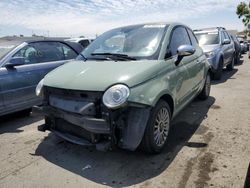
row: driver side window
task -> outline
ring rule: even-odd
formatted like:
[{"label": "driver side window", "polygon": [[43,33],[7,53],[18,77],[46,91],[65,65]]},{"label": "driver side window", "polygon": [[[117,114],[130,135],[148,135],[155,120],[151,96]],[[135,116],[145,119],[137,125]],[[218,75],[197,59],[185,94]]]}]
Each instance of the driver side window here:
[{"label": "driver side window", "polygon": [[173,31],[170,43],[169,48],[170,51],[172,56],[176,55],[177,54],[177,50],[179,46],[184,45],[191,45],[190,39],[186,29],[183,27],[178,27]]},{"label": "driver side window", "polygon": [[25,64],[33,64],[38,62],[37,54],[37,50],[33,47],[29,45],[26,46],[17,52],[13,57],[23,57],[25,61]]}]

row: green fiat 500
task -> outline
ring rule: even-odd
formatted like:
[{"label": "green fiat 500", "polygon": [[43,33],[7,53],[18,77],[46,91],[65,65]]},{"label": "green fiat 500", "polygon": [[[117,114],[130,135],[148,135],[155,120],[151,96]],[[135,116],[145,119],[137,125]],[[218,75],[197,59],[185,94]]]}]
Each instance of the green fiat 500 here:
[{"label": "green fiat 500", "polygon": [[197,96],[203,100],[209,97],[210,89],[210,66],[191,29],[184,25],[176,23],[151,23],[122,27],[111,30],[101,35],[87,47],[75,61],[66,64],[50,72],[38,85],[36,91],[38,96],[43,96],[44,100],[43,105],[34,108],[45,115],[45,124],[38,127],[40,131],[50,130],[59,136],[73,143],[89,146],[94,146],[101,151],[118,147],[130,150],[134,150],[139,147],[146,152],[159,153],[166,143],[171,121],[183,108]]}]

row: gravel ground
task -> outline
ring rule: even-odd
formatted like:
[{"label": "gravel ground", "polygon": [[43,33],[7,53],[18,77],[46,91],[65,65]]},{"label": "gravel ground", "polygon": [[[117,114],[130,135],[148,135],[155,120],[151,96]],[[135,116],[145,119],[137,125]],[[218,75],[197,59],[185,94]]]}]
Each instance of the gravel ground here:
[{"label": "gravel ground", "polygon": [[43,187],[100,187],[104,186],[119,187],[129,186],[136,187],[173,187],[180,188],[225,187],[239,188],[243,187],[250,159],[250,62],[247,57],[243,57],[244,63],[235,67],[234,71],[228,72],[223,70],[223,79],[219,82],[213,82],[210,98],[206,102],[195,100],[186,109],[179,114],[172,124],[167,146],[162,154],[153,156],[137,152],[131,152],[120,150],[109,152],[101,152],[68,143],[47,132],[43,133],[37,131],[37,126],[43,123],[42,117],[37,116],[23,117],[17,114],[0,119],[0,188],[11,187],[17,188],[22,187],[28,188]]}]

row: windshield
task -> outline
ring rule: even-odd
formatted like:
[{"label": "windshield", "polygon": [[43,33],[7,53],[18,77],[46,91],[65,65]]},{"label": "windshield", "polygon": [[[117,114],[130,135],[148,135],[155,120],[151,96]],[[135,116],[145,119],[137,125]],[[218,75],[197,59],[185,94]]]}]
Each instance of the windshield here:
[{"label": "windshield", "polygon": [[216,33],[197,33],[195,34],[199,42],[199,45],[208,45],[219,44],[220,40],[219,41],[219,36],[218,32],[214,32]]},{"label": "windshield", "polygon": [[114,56],[119,57],[132,57],[135,59],[153,59],[157,57],[153,57],[157,52],[166,27],[166,25],[158,24],[154,24],[152,25],[141,25],[131,26],[114,29],[103,34],[93,41],[82,53],[83,56],[88,59],[92,59],[109,56],[110,58]]}]

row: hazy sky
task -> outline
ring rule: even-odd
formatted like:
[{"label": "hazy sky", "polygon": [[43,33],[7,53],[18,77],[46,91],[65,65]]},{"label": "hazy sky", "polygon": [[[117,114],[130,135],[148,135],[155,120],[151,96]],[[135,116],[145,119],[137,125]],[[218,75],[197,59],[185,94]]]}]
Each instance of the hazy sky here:
[{"label": "hazy sky", "polygon": [[162,21],[171,22],[175,21],[185,23],[194,29],[213,26],[223,26],[229,29],[236,29],[240,30],[244,29],[242,22],[238,18],[236,14],[236,6],[242,0],[120,0],[122,1],[114,0],[0,0],[0,36],[18,34],[30,35],[34,33],[41,35],[60,36],[77,36],[82,35],[89,36],[93,36],[115,27],[131,24],[146,22]]}]

